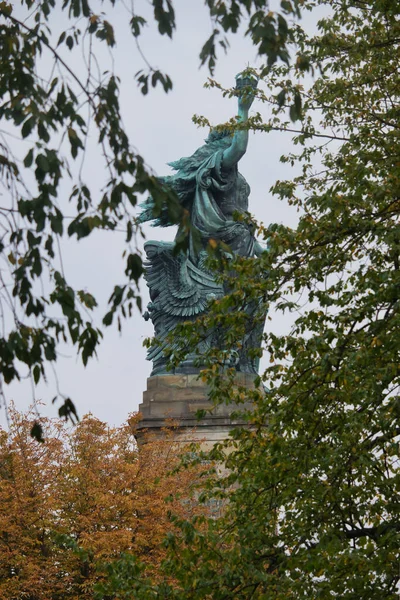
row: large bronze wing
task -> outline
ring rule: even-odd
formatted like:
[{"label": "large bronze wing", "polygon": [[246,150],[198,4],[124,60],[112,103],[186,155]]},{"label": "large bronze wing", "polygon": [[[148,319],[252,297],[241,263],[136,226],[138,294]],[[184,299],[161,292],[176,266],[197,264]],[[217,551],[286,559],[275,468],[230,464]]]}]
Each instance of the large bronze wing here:
[{"label": "large bronze wing", "polygon": [[148,360],[153,361],[153,374],[165,372],[167,362],[164,351],[168,347],[171,351],[171,343],[166,342],[167,336],[181,322],[195,318],[206,311],[208,303],[214,298],[223,297],[223,289],[209,273],[193,264],[185,253],[173,253],[174,243],[148,241],[145,245],[147,260],[145,264],[145,276],[150,292],[151,301],[148,306],[148,311],[144,318],[151,318],[158,343],[150,347],[147,356]]},{"label": "large bronze wing", "polygon": [[154,309],[166,316],[175,317],[175,322],[199,315],[204,312],[210,300],[223,296],[223,289],[208,272],[195,266],[189,258],[183,253],[173,254],[173,243],[159,242],[148,242],[144,245],[147,258],[145,275]]}]

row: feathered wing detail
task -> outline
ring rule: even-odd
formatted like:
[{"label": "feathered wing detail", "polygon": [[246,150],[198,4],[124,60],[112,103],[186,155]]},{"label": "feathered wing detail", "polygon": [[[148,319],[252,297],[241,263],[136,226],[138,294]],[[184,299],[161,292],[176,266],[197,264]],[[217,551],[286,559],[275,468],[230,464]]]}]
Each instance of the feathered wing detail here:
[{"label": "feathered wing detail", "polygon": [[193,264],[187,256],[181,253],[173,255],[173,243],[147,242],[145,248],[147,260],[145,277],[149,287],[152,301],[152,310],[174,318],[177,323],[181,318],[194,317],[205,311],[210,299],[223,296],[223,287],[215,281],[213,277]]},{"label": "feathered wing detail", "polygon": [[223,288],[206,271],[195,266],[185,253],[173,254],[174,244],[165,242],[146,242],[145,247],[147,258],[145,276],[150,292],[151,301],[148,306],[148,313],[146,318],[151,318],[155,329],[155,336],[159,343],[149,348],[147,359],[153,362],[153,375],[165,371],[166,361],[164,351],[167,346],[166,337],[181,322],[192,319],[205,312],[210,301],[223,296]]}]

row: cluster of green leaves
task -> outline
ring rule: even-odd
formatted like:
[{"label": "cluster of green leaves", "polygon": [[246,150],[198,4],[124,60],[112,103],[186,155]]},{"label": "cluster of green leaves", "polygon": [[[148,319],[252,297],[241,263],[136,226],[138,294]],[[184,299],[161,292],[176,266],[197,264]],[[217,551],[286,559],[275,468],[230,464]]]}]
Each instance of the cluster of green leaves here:
[{"label": "cluster of green leaves", "polygon": [[[250,320],[245,307],[252,300],[261,313],[271,307],[293,321],[288,334],[264,333],[264,343],[270,362],[254,390],[235,388],[234,371],[225,369],[226,355],[216,348],[200,358],[209,362],[202,375],[208,379],[215,402],[254,400],[254,412],[247,415],[252,427],[236,431],[231,438],[211,451],[211,458],[224,461],[230,472],[200,497],[230,500],[222,518],[209,520],[206,531],[194,522],[181,522],[181,535],[167,540],[169,554],[163,565],[164,584],[136,589],[134,598],[218,599],[261,598],[265,600],[339,598],[343,600],[394,600],[398,597],[400,530],[399,514],[400,358],[400,162],[399,122],[400,94],[398,63],[400,40],[400,6],[388,0],[345,0],[337,4],[322,0],[317,4],[330,6],[330,13],[319,22],[319,34],[309,39],[297,29],[299,49],[320,71],[320,75],[307,90],[302,64],[271,69],[270,84],[273,115],[268,123],[253,122],[254,129],[288,128],[281,109],[296,90],[302,97],[304,113],[295,140],[301,151],[282,159],[289,164],[301,161],[303,172],[296,180],[276,182],[274,193],[300,208],[300,219],[296,230],[277,224],[261,230],[270,247],[260,258],[230,261],[223,277],[232,294],[214,303],[213,312],[202,323],[186,324],[181,349],[202,343],[211,329],[226,330],[226,348],[240,348]],[[312,164],[320,156],[318,173]]]},{"label": "cluster of green leaves", "polygon": [[[101,72],[97,67],[103,46],[111,52],[118,36],[111,23],[112,11],[119,3],[113,0],[99,12],[89,0],[66,0],[59,6],[52,0],[22,0],[18,3],[0,2],[0,120],[4,124],[0,146],[0,173],[6,193],[4,205],[0,207],[1,234],[0,245],[3,267],[0,273],[2,326],[0,345],[0,367],[5,384],[21,377],[21,365],[28,370],[35,384],[46,377],[46,362],[56,362],[58,342],[74,343],[80,353],[84,364],[94,355],[102,337],[102,325],[96,324],[93,312],[98,303],[90,291],[75,290],[63,268],[59,240],[65,236],[81,240],[97,230],[113,231],[117,228],[125,230],[127,247],[124,253],[126,280],[114,287],[102,324],[106,326],[132,314],[136,306],[141,309],[138,282],[143,272],[141,254],[136,245],[136,235],[140,230],[135,211],[139,195],[152,194],[156,212],[167,206],[171,222],[181,222],[183,212],[174,195],[150,171],[133,146],[123,125],[119,102],[120,81],[112,70]],[[268,1],[262,0],[234,1],[229,3],[211,1],[207,3],[215,28],[212,39],[224,32],[236,32],[246,14],[251,18],[249,30],[270,64],[284,56],[288,28],[283,25],[283,19],[268,12]],[[104,167],[104,179],[101,191],[85,178],[84,162],[90,129],[96,129]],[[174,6],[172,0],[152,0],[154,20],[160,34],[172,37],[176,26]],[[166,73],[149,66],[135,74],[143,95],[151,88],[160,84],[167,93],[172,87],[172,81]],[[132,7],[128,11],[133,43],[137,44],[147,20]],[[213,69],[216,60],[215,43],[209,40],[201,51],[201,61]],[[297,3],[282,2],[282,12],[288,15],[297,13]],[[63,415],[70,415],[73,404],[69,399],[61,409]],[[60,34],[57,24],[61,17],[66,24]],[[269,45],[265,45],[264,28],[269,28]],[[186,222],[180,229],[183,233],[190,225]],[[83,52],[83,60],[77,60],[77,52]],[[188,242],[183,235],[182,248]]]},{"label": "cluster of green leaves", "polygon": [[229,32],[236,33],[243,22],[243,13],[247,14],[248,19],[247,28],[245,34],[250,36],[260,56],[266,57],[266,64],[261,73],[266,74],[271,66],[280,60],[288,64],[290,56],[288,46],[292,39],[292,30],[287,21],[287,17],[294,17],[301,18],[300,7],[302,3],[298,0],[280,0],[280,13],[269,10],[268,3],[263,0],[231,0],[227,2],[220,0],[206,0],[213,23],[213,30],[211,35],[204,45],[200,54],[202,64],[207,63],[212,75],[217,59],[216,48],[218,44],[225,52],[229,45],[228,39],[225,34]]}]

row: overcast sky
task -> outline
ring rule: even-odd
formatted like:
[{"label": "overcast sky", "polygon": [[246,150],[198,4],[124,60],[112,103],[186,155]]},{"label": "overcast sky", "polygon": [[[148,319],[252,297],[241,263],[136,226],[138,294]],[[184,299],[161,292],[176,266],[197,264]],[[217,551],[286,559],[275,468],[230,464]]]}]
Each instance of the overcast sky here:
[{"label": "overcast sky", "polygon": [[[143,96],[137,87],[133,76],[144,64],[129,33],[126,13],[121,6],[109,14],[116,31],[117,47],[114,53],[115,69],[123,79],[121,103],[124,122],[132,143],[158,175],[170,173],[166,163],[190,154],[201,145],[208,132],[191,123],[193,113],[205,115],[215,124],[223,122],[236,114],[236,99],[223,98],[218,90],[208,90],[203,87],[208,75],[206,67],[199,69],[199,52],[212,27],[203,0],[176,0],[177,30],[172,41],[158,34],[155,27],[148,27],[141,39],[142,49],[148,61],[170,75],[173,81],[173,91],[166,95],[161,89],[151,90],[148,96]],[[152,366],[145,360],[146,352],[142,345],[145,338],[152,335],[152,327],[137,311],[131,320],[126,321],[121,335],[113,328],[107,330],[96,358],[85,369],[71,348],[63,348],[56,367],[60,391],[74,401],[81,416],[89,412],[113,425],[123,423],[129,413],[137,410]],[[296,212],[271,195],[269,189],[277,179],[291,178],[296,173],[278,160],[280,156],[291,149],[290,133],[251,134],[247,153],[238,166],[251,187],[250,210],[257,220],[265,223],[282,222],[290,226],[296,223]],[[74,240],[63,245],[63,261],[67,276],[76,288],[85,288],[95,294],[103,309],[115,283],[123,281],[123,264],[121,257],[124,246],[124,233],[97,233],[80,242]],[[227,87],[233,85],[236,74],[248,65],[257,67],[259,62],[250,40],[239,34],[230,38],[231,46],[227,57],[221,53],[214,78]],[[14,399],[18,408],[25,409],[32,401],[32,389],[27,381],[9,387],[6,393],[8,399]],[[103,168],[95,149],[97,134],[92,131],[93,146],[89,150],[85,165],[86,180],[94,184]],[[50,403],[57,392],[54,378],[50,377],[47,386],[41,385],[33,395],[47,404],[41,411],[54,416],[56,409]],[[174,231],[146,228],[147,239],[173,239]],[[142,281],[141,288],[145,306],[148,300],[146,285]],[[255,103],[252,110],[262,112],[268,109]],[[284,322],[278,319],[271,326],[278,330]],[[0,423],[6,422],[3,409]],[[62,18],[57,26],[64,26]]]}]

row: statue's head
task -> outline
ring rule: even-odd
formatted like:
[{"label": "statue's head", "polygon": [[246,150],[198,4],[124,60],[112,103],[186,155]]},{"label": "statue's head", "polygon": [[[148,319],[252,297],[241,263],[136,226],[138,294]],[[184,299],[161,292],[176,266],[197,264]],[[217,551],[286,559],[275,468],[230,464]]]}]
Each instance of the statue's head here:
[{"label": "statue's head", "polygon": [[[190,178],[190,173],[195,180],[197,170],[204,161],[216,151],[227,148],[232,142],[233,131],[225,128],[217,127],[211,129],[209,134],[205,141],[206,143],[195,151],[193,155],[168,163],[172,168],[180,172],[186,183]],[[180,175],[175,175],[175,181],[179,176]]]},{"label": "statue's head", "polygon": [[226,140],[226,142],[230,144],[232,136],[233,136],[233,131],[225,128],[224,129],[218,128],[212,128],[210,131],[208,136],[205,141],[207,145],[208,144],[222,140]]}]

